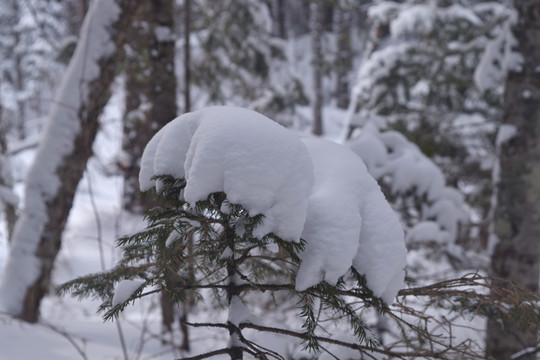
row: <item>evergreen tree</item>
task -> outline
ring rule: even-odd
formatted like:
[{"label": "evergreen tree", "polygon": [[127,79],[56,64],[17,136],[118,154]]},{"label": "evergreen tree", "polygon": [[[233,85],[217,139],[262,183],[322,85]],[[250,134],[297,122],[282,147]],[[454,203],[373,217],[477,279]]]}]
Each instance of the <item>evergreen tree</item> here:
[{"label": "evergreen tree", "polygon": [[272,20],[268,6],[263,1],[229,0],[216,2],[207,0],[192,3],[192,36],[198,40],[193,46],[191,67],[193,108],[214,105],[233,104],[254,109],[284,123],[291,123],[296,106],[307,103],[300,80],[291,72],[287,62],[286,42],[272,34]]},{"label": "evergreen tree", "polygon": [[[362,190],[359,199],[370,198],[362,215],[360,245],[370,244],[359,252],[362,262],[355,262],[341,277],[332,269],[337,263],[323,264],[334,256],[329,246],[346,247],[346,229],[334,239],[331,235],[316,239],[328,244],[313,241],[324,228],[340,225],[339,219],[355,210],[354,206],[345,212],[333,203],[343,189],[317,185],[310,196],[313,207],[308,209],[300,241],[283,240],[294,231],[289,226],[296,223],[294,210],[306,211],[296,200],[292,212],[281,218],[271,210],[275,204],[262,214],[252,210],[261,199],[251,202],[252,186],[267,184],[269,174],[281,173],[282,148],[268,145],[279,143],[286,148],[299,142],[267,118],[260,133],[261,115],[220,107],[187,114],[173,121],[158,133],[147,146],[142,160],[141,187],[150,191],[156,198],[157,205],[147,213],[148,228],[136,234],[119,238],[118,243],[124,250],[124,258],[111,270],[79,278],[63,285],[61,289],[82,297],[93,296],[103,299],[100,309],[106,319],[113,319],[134,300],[165,290],[177,301],[183,301],[188,291],[195,291],[195,303],[210,301],[214,310],[207,322],[189,323],[192,327],[208,327],[229,332],[229,340],[227,346],[183,359],[202,359],[227,353],[232,360],[245,357],[283,359],[291,355],[284,346],[268,345],[256,333],[279,335],[283,343],[296,344],[312,353],[298,352],[303,356],[347,359],[380,356],[394,358],[480,358],[481,347],[469,340],[454,344],[453,325],[446,320],[447,310],[466,317],[470,314],[485,316],[496,313],[503,317],[527,314],[530,329],[538,329],[540,318],[535,295],[518,286],[514,292],[507,292],[501,301],[492,302],[485,289],[499,290],[483,277],[475,274],[426,286],[399,290],[400,301],[392,306],[395,289],[387,293],[381,289],[382,278],[387,276],[386,269],[396,265],[384,260],[400,246],[391,230],[395,215],[386,212],[374,198],[367,180],[345,186],[359,186]],[[316,176],[326,177],[317,166],[337,163],[332,155],[338,154],[349,165],[362,163],[357,157],[341,146],[318,140],[304,142],[310,151],[319,150],[330,156],[313,158]],[[390,334],[378,339],[368,323],[378,312],[388,320]],[[261,154],[276,156],[273,168],[261,170],[256,163],[254,173],[243,169],[254,159],[271,161]],[[286,171],[279,192],[295,183],[294,197],[309,181],[298,186],[298,178]],[[242,151],[246,159],[238,158],[236,150],[254,142],[261,144],[255,156]],[[289,321],[271,325],[271,313],[284,312]],[[393,289],[401,283],[402,274],[399,270],[387,285]],[[311,167],[297,162],[297,172],[308,177]],[[248,185],[228,182],[242,175],[251,179]],[[214,145],[241,144],[234,150],[225,147],[216,153]],[[319,245],[327,251],[320,260],[314,251]],[[256,317],[253,310],[265,308],[264,319]],[[376,244],[392,244],[377,255]],[[356,169],[346,165],[339,174],[344,175]],[[226,311],[227,319],[219,322],[219,309]],[[441,315],[431,315],[427,308],[432,307]],[[321,200],[327,205],[326,212],[320,210]],[[304,154],[295,154],[294,161],[300,161]],[[340,262],[350,255],[340,252]],[[158,175],[163,171],[179,175]],[[360,225],[348,222],[352,230]],[[514,295],[526,301],[512,301]],[[426,302],[414,303],[418,298],[425,298]],[[195,272],[187,271],[191,263]],[[233,175],[231,168],[242,173]],[[430,333],[436,327],[437,335]]]},{"label": "evergreen tree", "polygon": [[[413,142],[443,170],[449,185],[466,190],[467,200],[474,208],[476,213],[473,231],[463,232],[460,237],[461,245],[478,250],[486,247],[488,235],[487,222],[490,205],[491,173],[484,165],[492,159],[494,134],[500,115],[502,93],[500,88],[485,86],[487,62],[493,60],[494,47],[504,48],[510,46],[509,39],[505,38],[505,30],[513,18],[511,9],[499,3],[480,3],[470,5],[464,2],[454,2],[406,1],[402,3],[385,1],[369,8],[369,16],[378,27],[371,54],[362,63],[353,92],[350,119],[360,127],[376,114],[387,124],[380,126],[398,130]],[[504,69],[498,69],[499,79],[504,78]]]}]

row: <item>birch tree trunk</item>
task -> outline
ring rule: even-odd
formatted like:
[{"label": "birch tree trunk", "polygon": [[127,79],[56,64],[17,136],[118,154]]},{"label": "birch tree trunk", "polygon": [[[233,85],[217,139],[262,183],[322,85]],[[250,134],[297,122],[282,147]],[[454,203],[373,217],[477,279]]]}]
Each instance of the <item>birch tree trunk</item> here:
[{"label": "birch tree trunk", "polygon": [[[540,268],[540,76],[538,69],[540,59],[540,0],[515,1],[519,21],[512,30],[518,43],[518,50],[523,56],[523,63],[520,69],[511,70],[507,76],[505,98],[504,123],[513,125],[518,134],[507,143],[502,144],[500,157],[501,171],[498,194],[498,204],[495,216],[495,232],[499,239],[492,257],[492,275],[523,284],[534,292],[538,292]],[[538,334],[533,334],[518,328],[517,324],[509,323],[502,324],[495,319],[488,322],[486,343],[487,355],[495,359],[510,359],[513,354],[538,344]],[[528,360],[537,359],[534,353],[519,358]]]},{"label": "birch tree trunk", "polygon": [[37,322],[39,315],[39,307],[42,299],[49,289],[54,263],[61,245],[61,238],[72,204],[75,192],[84,172],[87,161],[92,154],[92,145],[99,127],[98,119],[110,97],[110,86],[114,79],[117,67],[123,56],[124,31],[138,2],[133,0],[94,0],[82,26],[80,39],[49,113],[46,127],[33,163],[27,175],[24,209],[15,226],[8,262],[0,284],[0,308],[28,322]]}]

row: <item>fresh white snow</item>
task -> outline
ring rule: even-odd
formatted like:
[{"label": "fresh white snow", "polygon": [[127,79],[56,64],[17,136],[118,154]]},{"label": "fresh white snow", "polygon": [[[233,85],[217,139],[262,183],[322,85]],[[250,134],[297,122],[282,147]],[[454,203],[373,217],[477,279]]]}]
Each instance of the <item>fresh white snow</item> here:
[{"label": "fresh white snow", "polygon": [[122,280],[116,285],[112,301],[112,307],[123,303],[131,297],[144,283],[144,281],[136,280]]},{"label": "fresh white snow", "polygon": [[232,107],[212,107],[180,116],[160,130],[149,143],[143,155],[140,177],[141,189],[146,190],[157,184],[151,178],[156,175],[170,175],[186,178],[185,200],[193,206],[197,201],[204,200],[210,193],[224,191],[229,202],[243,205],[251,215],[264,214],[263,224],[257,227],[255,235],[261,237],[271,232],[286,240],[297,241],[302,237],[307,243],[306,249],[301,255],[302,262],[296,280],[296,289],[303,290],[324,280],[334,284],[354,265],[360,272],[366,274],[368,285],[376,294],[390,303],[403,285],[406,254],[403,231],[398,219],[386,201],[379,187],[359,157],[346,147],[327,141],[312,139],[300,140],[295,134],[256,112]]},{"label": "fresh white snow", "polygon": [[240,204],[246,208],[251,216],[261,214],[265,216],[263,224],[257,228],[254,235],[261,238],[272,232],[286,240],[299,241],[305,219],[307,204],[313,181],[313,173],[311,160],[303,143],[290,131],[262,115],[252,111],[234,107],[212,107],[195,112],[185,114],[174,120],[161,130],[156,135],[149,143],[142,157],[140,181],[142,190],[148,189],[152,183],[150,179],[155,175],[172,175],[178,177],[185,177],[187,183],[184,193],[185,200],[193,206],[199,201],[204,200],[211,193],[225,191],[229,203]]},{"label": "fresh white snow", "polygon": [[390,207],[376,182],[368,172],[362,160],[346,147],[325,140],[305,139],[305,143],[314,163],[315,183],[310,199],[305,227],[302,236],[307,242],[306,249],[300,256],[302,261],[296,280],[296,289],[304,290],[324,280],[333,284],[354,265],[359,272],[366,275],[368,285],[377,296],[381,296],[389,303],[403,286],[406,251],[403,239],[403,230],[396,215]]}]

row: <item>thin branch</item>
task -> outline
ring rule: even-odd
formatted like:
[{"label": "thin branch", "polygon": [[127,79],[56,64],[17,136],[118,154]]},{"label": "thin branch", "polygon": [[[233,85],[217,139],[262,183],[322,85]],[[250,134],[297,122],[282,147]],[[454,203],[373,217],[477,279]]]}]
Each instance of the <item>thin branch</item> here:
[{"label": "thin branch", "polygon": [[511,356],[511,360],[517,360],[525,357],[529,355],[535,354],[539,352],[540,352],[540,344],[535,347],[530,347],[520,351],[516,353]]},{"label": "thin branch", "polygon": [[230,350],[229,348],[225,348],[221,349],[209,352],[191,357],[185,357],[178,360],[199,360],[204,359],[215,356],[225,354],[229,354]]},{"label": "thin branch", "polygon": [[[400,357],[419,357],[438,358],[443,359],[443,355],[445,351],[438,352],[430,351],[422,351],[400,352],[391,351],[367,346],[363,346],[355,344],[320,336],[313,336],[318,341],[329,343],[357,350],[361,352],[373,352],[391,356],[395,358]],[[257,325],[250,323],[241,323],[239,328],[248,328],[264,332],[271,332],[289,336],[301,339],[305,339],[305,334],[289,330]]]}]

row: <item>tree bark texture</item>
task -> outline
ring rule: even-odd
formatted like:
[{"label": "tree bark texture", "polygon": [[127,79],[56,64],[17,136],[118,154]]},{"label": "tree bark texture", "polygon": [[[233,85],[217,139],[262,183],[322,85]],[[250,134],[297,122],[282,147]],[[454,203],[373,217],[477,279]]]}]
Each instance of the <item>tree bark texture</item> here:
[{"label": "tree bark texture", "polygon": [[351,11],[343,7],[337,6],[334,11],[335,17],[335,24],[337,39],[337,57],[335,65],[336,71],[336,91],[335,95],[337,102],[337,106],[342,109],[347,109],[350,101],[349,79],[348,78],[349,73],[352,68],[352,63],[351,59],[353,58],[351,44],[351,36],[352,18]]},{"label": "tree bark texture", "polygon": [[[538,292],[540,269],[540,74],[538,67],[540,59],[540,0],[521,0],[515,2],[519,20],[512,30],[518,43],[518,50],[523,56],[522,67],[509,72],[506,83],[504,123],[514,125],[518,134],[502,146],[500,158],[501,168],[498,196],[498,204],[495,215],[495,232],[499,239],[492,257],[492,275],[523,284],[533,292]],[[510,359],[512,355],[526,348],[537,346],[539,339],[537,334],[532,334],[519,328],[518,324],[508,323],[500,324],[499,319],[493,319],[488,322],[486,343],[487,355],[495,359]],[[531,360],[537,357],[533,354],[519,359]]]},{"label": "tree bark texture", "polygon": [[190,42],[191,34],[191,6],[191,0],[184,0],[184,112],[191,112],[191,46]]},{"label": "tree bark texture", "polygon": [[176,82],[174,62],[173,11],[173,1],[169,0],[141,1],[127,34],[130,51],[126,64],[126,112],[124,117],[123,140],[122,146],[125,157],[120,165],[124,174],[124,208],[134,213],[141,213],[152,206],[151,199],[140,197],[138,177],[140,166],[140,159],[146,145],[158,129],[176,117]]},{"label": "tree bark texture", "polygon": [[[51,159],[51,155],[45,153],[58,146],[58,139],[50,135],[43,138],[37,153],[35,162],[29,174],[43,162],[55,164],[48,172],[54,173],[51,178],[57,178],[59,182],[57,189],[52,195],[46,190],[51,184],[42,183],[50,180],[47,174],[44,179],[29,176],[27,188],[26,210],[17,222],[14,235],[14,246],[21,255],[31,252],[31,246],[23,243],[29,240],[23,235],[19,237],[17,233],[23,233],[28,226],[38,226],[35,252],[24,256],[24,261],[29,261],[28,266],[36,269],[39,274],[24,291],[22,304],[18,304],[20,312],[14,314],[26,321],[37,322],[39,315],[39,307],[42,299],[49,289],[54,263],[61,245],[61,237],[72,205],[75,192],[85,170],[87,161],[92,154],[92,145],[99,127],[98,119],[110,97],[110,86],[114,79],[117,67],[121,60],[124,37],[124,30],[128,25],[137,2],[132,0],[119,0],[120,15],[115,20],[112,27],[106,30],[115,49],[100,57],[96,63],[98,68],[98,77],[84,86],[81,95],[85,99],[79,102],[78,108],[69,110],[78,117],[72,120],[79,122],[78,131],[74,137],[70,153],[59,159]],[[58,126],[52,125],[57,121],[52,110],[48,119],[50,131],[59,131]],[[10,288],[18,278],[4,278],[2,288]],[[67,71],[66,80],[71,76],[80,76],[76,66],[70,66],[71,72]],[[33,213],[28,208],[36,205],[43,208],[43,212]],[[82,84],[86,81],[81,78],[72,80]],[[36,221],[35,216],[45,217],[37,221],[38,225],[34,225]],[[92,6],[100,6],[100,1],[94,1]],[[17,269],[16,265],[10,264],[8,259],[8,267],[12,266]],[[31,188],[32,194],[28,193]]]},{"label": "tree bark texture", "polygon": [[[160,0],[158,1],[144,1],[140,4],[128,31],[128,44],[131,50],[126,63],[126,112],[124,116],[123,137],[122,145],[125,158],[121,166],[124,173],[124,184],[123,205],[127,211],[137,214],[141,214],[153,206],[153,198],[140,196],[138,175],[140,170],[140,160],[145,147],[157,130],[176,117],[176,80],[174,62],[175,43],[173,33],[174,29],[173,8],[173,0]],[[161,295],[161,308],[163,331],[171,332],[176,313],[175,304],[169,294],[164,291]]]},{"label": "tree bark texture", "polygon": [[315,135],[323,135],[323,120],[322,116],[323,98],[323,78],[323,58],[322,47],[323,25],[323,7],[320,0],[312,0],[310,7],[310,26],[311,34],[312,64],[313,70],[312,74],[313,84],[313,93],[312,104],[313,122],[312,133]]}]

